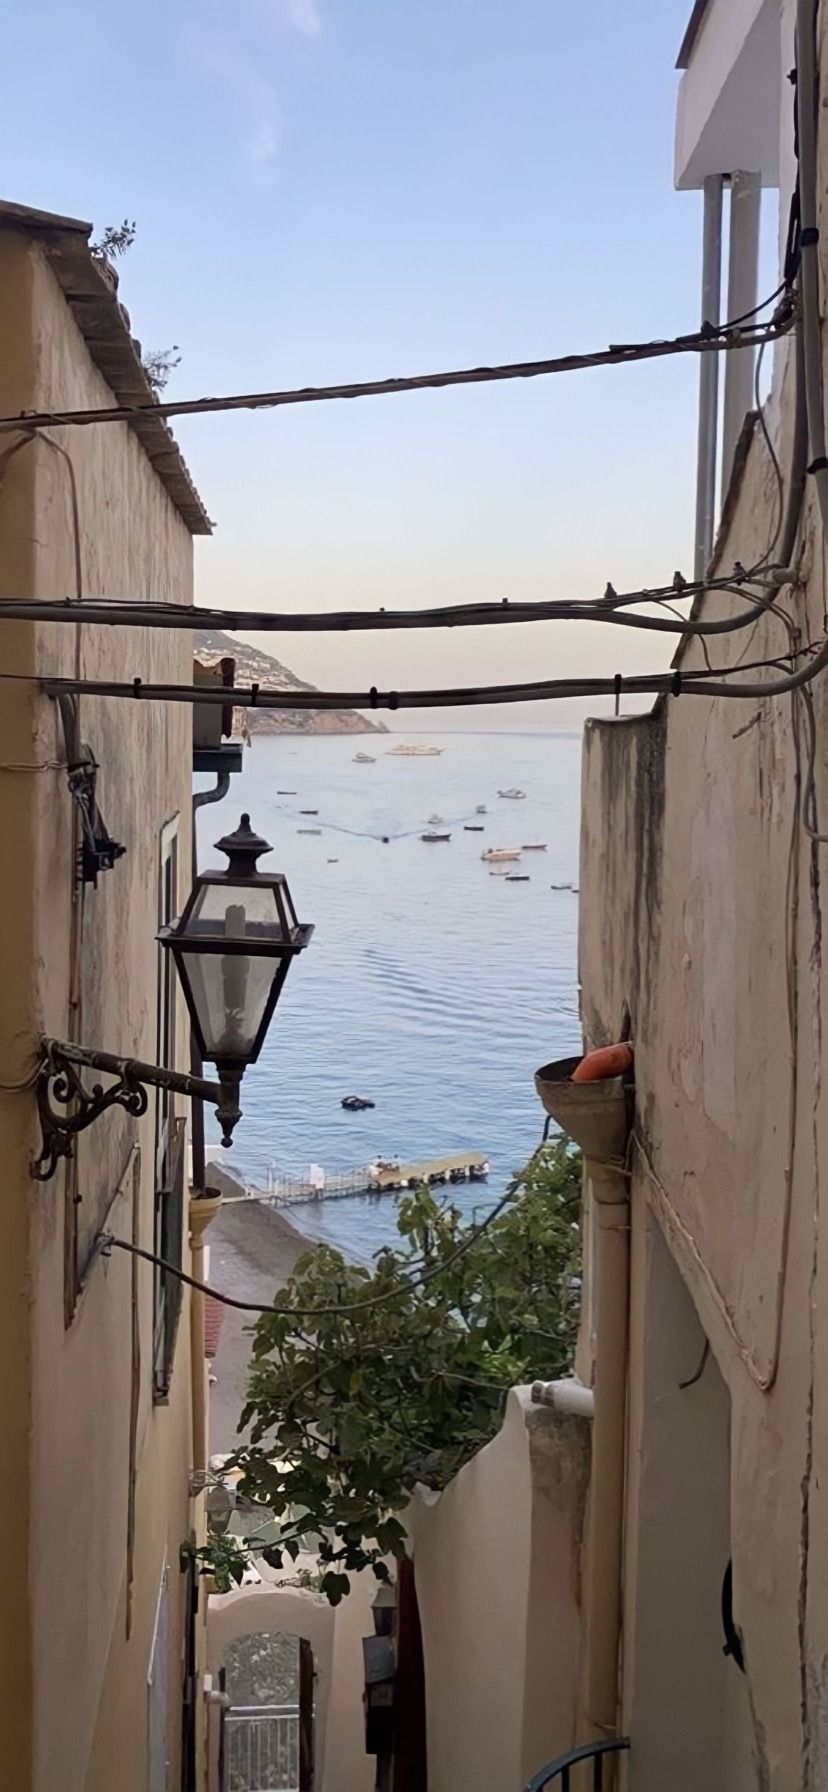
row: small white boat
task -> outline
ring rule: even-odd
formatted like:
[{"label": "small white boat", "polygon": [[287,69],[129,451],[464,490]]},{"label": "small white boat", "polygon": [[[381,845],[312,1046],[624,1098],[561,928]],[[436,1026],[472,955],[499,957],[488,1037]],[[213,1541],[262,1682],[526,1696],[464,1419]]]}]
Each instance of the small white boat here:
[{"label": "small white boat", "polygon": [[431,827],[438,827],[444,824],[444,818],[438,814],[434,814],[428,818],[428,825]]},{"label": "small white boat", "polygon": [[353,762],[359,764],[373,764],[377,762],[374,757],[362,752],[357,752],[353,757]]},{"label": "small white boat", "polygon": [[521,855],[521,848],[510,849],[498,847],[492,847],[482,851],[481,860],[490,864],[498,864],[506,862],[519,860]]},{"label": "small white boat", "polygon": [[507,789],[498,791],[498,797],[513,800],[521,800],[525,799],[526,793],[518,788],[514,787]]}]

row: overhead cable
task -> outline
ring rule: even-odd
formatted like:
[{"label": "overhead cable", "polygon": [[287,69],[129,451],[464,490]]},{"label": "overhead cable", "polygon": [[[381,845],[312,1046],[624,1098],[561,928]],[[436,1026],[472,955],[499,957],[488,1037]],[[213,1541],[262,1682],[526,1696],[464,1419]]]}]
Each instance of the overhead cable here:
[{"label": "overhead cable", "polygon": [[[728,677],[752,670],[778,668],[795,656],[785,653],[740,665],[684,670],[676,669],[669,673],[616,675],[612,677],[574,677],[499,685],[380,691],[376,686],[362,692],[270,689],[256,684],[232,689],[233,707],[282,711],[309,710],[382,710],[452,708],[628,694],[672,694],[770,695],[808,683],[818,669],[826,647],[821,643],[807,645],[798,651],[805,663],[782,680],[764,685],[726,683]],[[227,688],[202,685],[144,682],[139,676],[130,681],[83,679],[0,672],[1,681],[34,683],[57,700],[67,693],[132,701],[227,704]]]},{"label": "overhead cable", "polygon": [[[557,620],[601,622],[660,631],[716,634],[746,626],[755,618],[755,607],[764,601],[745,587],[758,581],[753,570],[737,566],[732,573],[701,582],[688,582],[677,572],[669,585],[618,594],[610,584],[600,599],[497,600],[403,610],[308,612],[214,609],[176,603],[145,603],[116,598],[87,599],[80,603],[67,599],[0,598],[0,620],[29,620],[44,623],[81,621],[98,625],[148,628],[175,628],[193,631],[212,629],[276,633],[378,632],[399,630],[499,626]],[[635,617],[624,614],[625,608],[688,598],[713,590],[745,596],[754,608],[736,616],[707,621],[675,617]],[[768,568],[763,561],[761,575],[776,587],[788,581],[788,567]]]},{"label": "overhead cable", "polygon": [[407,392],[512,381],[628,364],[682,354],[720,352],[756,346],[786,334],[793,320],[794,308],[790,298],[784,298],[770,322],[762,324],[753,321],[703,325],[700,330],[671,338],[611,346],[597,351],[501,364],[382,379],[193,399],[143,403],[131,402],[96,408],[48,410],[0,417],[0,432],[127,422],[148,413],[164,418],[246,410],[257,411],[336,400],[395,395]]}]

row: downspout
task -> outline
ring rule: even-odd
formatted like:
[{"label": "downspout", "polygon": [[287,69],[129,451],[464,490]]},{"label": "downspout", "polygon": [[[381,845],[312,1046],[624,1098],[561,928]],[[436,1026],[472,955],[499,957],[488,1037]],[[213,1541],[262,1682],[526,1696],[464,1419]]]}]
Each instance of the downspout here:
[{"label": "downspout", "polygon": [[633,1086],[621,1076],[576,1085],[569,1079],[580,1060],[575,1057],[547,1065],[536,1074],[536,1088],[545,1109],[583,1150],[594,1230],[592,1276],[595,1347],[591,1468],[585,1576],[586,1651],[585,1694],[586,1716],[602,1734],[617,1732],[625,1466],[630,1240],[629,1178],[625,1161],[631,1122]]},{"label": "downspout", "polygon": [[[694,543],[694,578],[698,581],[704,578],[712,553],[715,529],[718,414],[719,357],[714,353],[699,356],[699,393],[696,504]],[[717,174],[705,177],[703,191],[703,232],[701,318],[702,324],[717,325],[720,319],[722,240],[723,177]]]},{"label": "downspout", "polygon": [[[205,1252],[204,1235],[221,1204],[221,1194],[206,1189],[203,1104],[195,1100],[192,1104],[192,1191],[189,1208],[189,1235],[191,1251],[191,1272],[195,1282],[205,1282]],[[192,1287],[190,1297],[191,1397],[192,1403],[192,1470],[197,1474],[207,1470],[208,1444],[207,1416],[209,1388],[205,1341],[205,1296],[199,1288]],[[193,795],[192,869],[195,876],[197,865],[195,818],[198,808],[221,801],[229,789],[230,778],[228,772],[220,772],[214,787]],[[202,1074],[201,1059],[195,1041],[191,1036],[191,1067],[194,1074]]]}]

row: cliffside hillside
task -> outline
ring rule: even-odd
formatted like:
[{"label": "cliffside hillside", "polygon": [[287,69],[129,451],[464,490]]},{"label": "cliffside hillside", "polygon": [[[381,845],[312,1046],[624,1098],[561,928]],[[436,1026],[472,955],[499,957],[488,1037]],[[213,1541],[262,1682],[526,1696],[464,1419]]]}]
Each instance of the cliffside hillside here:
[{"label": "cliffside hillside", "polygon": [[[299,678],[274,657],[218,630],[204,629],[195,634],[195,651],[200,661],[210,664],[228,656],[236,660],[236,681],[240,686],[255,683],[274,689],[313,691],[315,687]],[[243,714],[251,734],[359,734],[388,732],[383,723],[372,721],[357,712],[310,710],[270,710],[246,709]]]}]

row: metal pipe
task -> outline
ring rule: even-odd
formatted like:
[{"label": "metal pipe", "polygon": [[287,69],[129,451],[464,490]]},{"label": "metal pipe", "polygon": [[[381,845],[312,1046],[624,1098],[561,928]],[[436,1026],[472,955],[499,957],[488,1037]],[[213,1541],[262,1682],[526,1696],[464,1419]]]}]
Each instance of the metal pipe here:
[{"label": "metal pipe", "polygon": [[[699,581],[703,578],[712,554],[715,524],[718,415],[718,358],[713,354],[700,360],[695,534],[694,539],[694,578]],[[705,178],[703,189],[702,291],[701,298],[702,324],[716,325],[720,322],[721,282],[722,208],[723,178],[720,174]]]},{"label": "metal pipe", "polygon": [[[195,813],[200,807],[220,802],[228,792],[230,787],[230,772],[224,771],[217,775],[216,783],[214,787],[193,794],[192,806]],[[196,868],[195,845],[194,842],[193,855],[193,875],[195,876]]]},{"label": "metal pipe", "polygon": [[628,1333],[630,1214],[628,1179],[624,1172],[586,1161],[585,1170],[590,1183],[594,1223],[594,1310],[596,1345],[590,1512],[587,1562],[588,1658],[586,1697],[588,1715],[600,1730],[613,1732],[617,1720],[622,1571]]},{"label": "metal pipe", "polygon": [[[729,257],[727,315],[736,318],[751,312],[757,303],[761,192],[760,174],[739,171],[732,174],[730,182]],[[755,349],[750,346],[728,351],[725,364],[722,446],[722,490],[726,490],[731,475],[736,447],[746,415],[753,407],[754,391]]]}]

